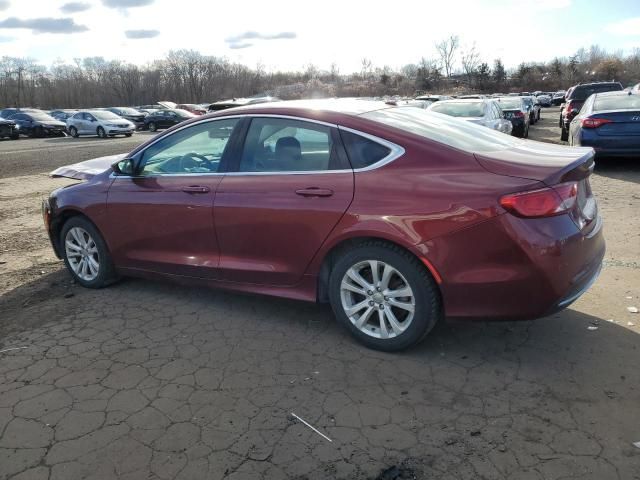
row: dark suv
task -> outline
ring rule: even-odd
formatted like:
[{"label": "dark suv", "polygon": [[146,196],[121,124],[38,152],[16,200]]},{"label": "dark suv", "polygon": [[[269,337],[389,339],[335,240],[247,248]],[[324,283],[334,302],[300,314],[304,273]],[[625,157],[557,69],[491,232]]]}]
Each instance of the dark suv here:
[{"label": "dark suv", "polygon": [[569,126],[574,117],[577,115],[580,109],[588,97],[595,93],[599,93],[611,91],[620,91],[624,89],[620,82],[598,82],[592,83],[578,84],[567,91],[565,102],[561,109],[560,117],[561,137],[562,142],[568,139]]}]

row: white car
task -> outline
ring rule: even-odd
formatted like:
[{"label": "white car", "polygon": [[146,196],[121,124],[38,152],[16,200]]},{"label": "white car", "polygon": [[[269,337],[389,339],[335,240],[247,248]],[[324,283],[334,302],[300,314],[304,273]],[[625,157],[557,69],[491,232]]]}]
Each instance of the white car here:
[{"label": "white car", "polygon": [[77,138],[81,135],[96,135],[102,138],[113,137],[116,135],[124,135],[130,138],[136,128],[133,123],[109,111],[99,110],[82,110],[67,119],[67,130],[70,135]]},{"label": "white car", "polygon": [[502,110],[496,101],[492,99],[456,99],[450,100],[438,101],[429,106],[427,110],[443,114],[461,118],[470,122],[510,135],[512,132],[512,124],[510,120],[505,119]]}]

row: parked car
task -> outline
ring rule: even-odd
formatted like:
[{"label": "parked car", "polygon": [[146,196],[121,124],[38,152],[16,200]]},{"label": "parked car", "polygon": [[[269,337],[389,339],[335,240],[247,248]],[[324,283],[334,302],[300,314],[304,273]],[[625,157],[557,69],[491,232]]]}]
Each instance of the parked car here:
[{"label": "parked car", "polygon": [[9,120],[0,118],[0,139],[5,138],[9,138],[13,140],[19,139],[19,127],[13,120]]},{"label": "parked car", "polygon": [[610,91],[622,91],[624,86],[619,82],[598,82],[594,83],[580,84],[571,88],[567,93],[565,103],[562,107],[561,112],[561,140],[567,141],[569,132],[569,126],[574,117],[577,115],[586,99],[594,93],[600,93]]},{"label": "parked car", "polygon": [[[536,110],[535,102],[532,96],[521,96],[522,99],[528,113],[529,117],[529,123],[532,125],[536,123],[538,114]],[[538,111],[540,107],[538,105]]]},{"label": "parked car", "polygon": [[640,158],[640,92],[606,92],[593,94],[586,100],[577,116],[571,121],[569,129],[569,145],[586,146],[594,148],[598,156],[620,156]]},{"label": "parked car", "polygon": [[64,136],[66,131],[66,123],[57,120],[44,112],[36,110],[29,110],[14,114],[9,119],[14,121],[18,125],[21,134],[34,137],[57,136]]},{"label": "parked car", "polygon": [[632,91],[636,92],[640,91],[640,83],[636,84],[632,89]]},{"label": "parked car", "polygon": [[208,112],[214,112],[231,108],[242,106],[253,105],[257,104],[275,102],[280,101],[280,99],[276,97],[266,96],[260,97],[236,98],[215,102],[209,105]]},{"label": "parked car", "polygon": [[555,93],[552,98],[552,105],[557,106],[561,105],[565,101],[565,97],[566,91],[562,90],[556,92]]},{"label": "parked car", "polygon": [[159,110],[165,109],[167,107],[163,107],[157,104],[152,104],[154,105],[144,105],[133,107],[134,109],[143,113],[151,114]]},{"label": "parked car", "polygon": [[123,135],[130,138],[137,127],[132,122],[117,115],[107,110],[81,110],[67,120],[67,127],[70,135],[76,138],[82,135],[96,135],[101,138],[113,137],[117,135]]},{"label": "parked car", "polygon": [[451,96],[441,95],[422,95],[415,98],[415,100],[417,100],[435,102],[452,99],[452,97]]},{"label": "parked car", "polygon": [[173,278],[179,281],[331,304],[338,319],[360,341],[372,348],[389,351],[403,350],[421,340],[444,315],[455,318],[536,318],[567,307],[589,288],[599,273],[605,250],[602,223],[589,184],[594,150],[518,140],[466,121],[412,107],[393,107],[380,102],[327,100],[277,103],[196,118],[123,155],[60,168],[51,174],[87,180],[55,191],[43,204],[44,221],[56,255],[63,259],[74,280],[84,287],[103,288],[121,275]]},{"label": "parked car", "polygon": [[512,131],[512,122],[504,118],[504,115],[497,103],[492,100],[478,99],[458,99],[441,101],[432,104],[428,109],[430,111],[464,119],[469,121],[498,131],[510,135]]},{"label": "parked car", "polygon": [[78,110],[76,109],[60,109],[56,110],[52,110],[48,112],[48,114],[57,120],[64,122],[71,116],[75,114]]},{"label": "parked car", "polygon": [[458,99],[483,99],[488,97],[486,95],[478,94],[467,94],[469,95],[463,95],[455,97]]},{"label": "parked car", "polygon": [[523,138],[527,138],[529,133],[530,117],[529,113],[522,97],[507,96],[497,99],[497,102],[504,114],[504,118],[512,122],[512,135]]},{"label": "parked car", "polygon": [[135,125],[136,129],[143,129],[145,124],[144,120],[147,114],[144,113],[136,109],[129,107],[113,107],[105,109],[127,120],[128,120]]},{"label": "parked car", "polygon": [[195,104],[179,104],[174,108],[185,110],[196,115],[203,115],[207,113],[207,109],[203,108],[199,105]]},{"label": "parked car", "polygon": [[0,110],[0,118],[8,119],[14,115],[18,113],[41,112],[41,110],[30,108],[23,108],[25,109],[17,108],[7,108]]},{"label": "parked car", "polygon": [[144,121],[145,125],[144,128],[154,132],[160,129],[164,129],[169,128],[182,122],[197,116],[192,113],[185,110],[177,109],[165,109],[163,110],[159,110],[148,115]]},{"label": "parked car", "polygon": [[543,107],[550,107],[552,103],[552,97],[547,94],[543,93],[544,94],[541,94],[536,97],[540,106]]}]

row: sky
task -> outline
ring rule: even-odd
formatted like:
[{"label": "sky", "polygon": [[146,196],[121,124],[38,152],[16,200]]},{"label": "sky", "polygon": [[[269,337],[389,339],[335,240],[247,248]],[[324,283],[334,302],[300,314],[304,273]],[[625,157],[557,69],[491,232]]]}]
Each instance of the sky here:
[{"label": "sky", "polygon": [[363,57],[370,59],[374,65],[398,68],[405,64],[418,62],[421,57],[436,58],[435,43],[452,34],[458,35],[463,49],[469,48],[474,44],[482,59],[491,64],[495,58],[501,58],[507,67],[515,67],[521,62],[546,61],[555,57],[569,56],[581,47],[597,44],[611,51],[622,50],[626,53],[640,46],[640,0],[455,0],[451,1],[305,0],[75,0],[0,0],[0,56],[26,56],[46,64],[57,61],[72,62],[74,58],[95,56],[141,64],[163,57],[169,50],[194,49],[205,55],[215,55],[253,67],[259,64],[267,70],[304,70],[310,63],[323,70],[335,63],[343,74],[360,71]]}]

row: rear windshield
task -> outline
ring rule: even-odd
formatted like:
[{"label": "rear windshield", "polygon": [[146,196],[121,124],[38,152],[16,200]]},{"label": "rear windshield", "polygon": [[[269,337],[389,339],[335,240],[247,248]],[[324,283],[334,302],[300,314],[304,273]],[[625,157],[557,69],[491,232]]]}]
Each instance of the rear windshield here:
[{"label": "rear windshield", "polygon": [[365,113],[362,117],[418,135],[431,140],[469,152],[487,152],[507,149],[517,145],[519,140],[494,130],[463,120],[436,112],[407,107],[393,108],[373,111]]},{"label": "rear windshield", "polygon": [[511,98],[506,97],[498,99],[498,102],[502,110],[509,109],[518,109],[522,108],[522,101],[516,98]]},{"label": "rear windshield", "polygon": [[616,96],[596,97],[593,109],[594,111],[613,110],[636,110],[640,109],[640,95],[614,95]]},{"label": "rear windshield", "polygon": [[478,102],[450,103],[442,102],[436,102],[431,108],[432,111],[456,117],[482,117],[484,114],[484,102]]},{"label": "rear windshield", "polygon": [[580,86],[575,88],[570,94],[568,98],[570,100],[585,101],[591,94],[612,91],[617,91],[622,90],[622,86],[619,84],[597,84],[599,85]]}]

